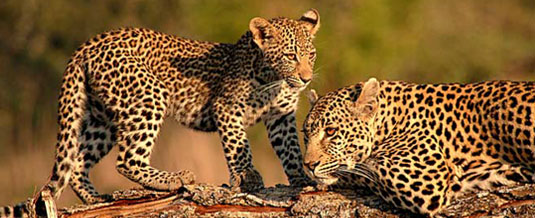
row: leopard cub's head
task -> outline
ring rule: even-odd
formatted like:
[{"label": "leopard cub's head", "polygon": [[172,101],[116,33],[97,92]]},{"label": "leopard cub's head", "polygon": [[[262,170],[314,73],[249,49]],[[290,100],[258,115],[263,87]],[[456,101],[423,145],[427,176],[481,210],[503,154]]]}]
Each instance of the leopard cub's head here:
[{"label": "leopard cub's head", "polygon": [[311,80],[313,76],[313,69],[316,58],[316,50],[312,43],[314,37],[320,26],[320,18],[319,14],[315,9],[311,9],[303,14],[299,20],[295,20],[286,18],[276,18],[269,20],[257,17],[252,19],[249,24],[249,28],[252,35],[253,42],[262,52],[262,59],[256,61],[255,66],[256,79],[266,82],[271,82],[281,80],[286,81],[290,87],[303,89]]},{"label": "leopard cub's head", "polygon": [[349,86],[330,93],[318,99],[315,95],[309,96],[309,100],[313,105],[303,124],[303,128],[306,150],[304,165],[305,165],[305,170],[309,176],[320,183],[328,185],[335,183],[339,177],[337,174],[352,170],[356,164],[361,162],[370,155],[373,147],[373,139],[375,132],[373,124],[378,105],[379,83],[373,78],[365,83]]}]

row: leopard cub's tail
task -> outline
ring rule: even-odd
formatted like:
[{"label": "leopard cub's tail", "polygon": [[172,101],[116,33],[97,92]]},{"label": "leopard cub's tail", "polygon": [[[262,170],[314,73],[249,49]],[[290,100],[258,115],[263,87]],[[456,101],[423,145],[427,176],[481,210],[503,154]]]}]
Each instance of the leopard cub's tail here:
[{"label": "leopard cub's tail", "polygon": [[13,206],[5,206],[0,209],[0,218],[12,218],[27,217],[31,217],[30,214],[30,208],[29,208],[32,203],[32,199],[28,199],[27,201],[19,203]]},{"label": "leopard cub's tail", "polygon": [[0,207],[0,218],[7,217],[19,217],[50,216],[51,212],[55,214],[55,206],[54,199],[59,198],[60,194],[68,184],[75,167],[75,160],[80,155],[78,153],[80,145],[77,139],[80,131],[87,98],[85,91],[85,72],[75,59],[70,62],[65,71],[64,78],[60,94],[58,111],[59,113],[58,122],[60,126],[56,148],[56,157],[51,176],[47,184],[43,186],[36,197],[13,206]]}]

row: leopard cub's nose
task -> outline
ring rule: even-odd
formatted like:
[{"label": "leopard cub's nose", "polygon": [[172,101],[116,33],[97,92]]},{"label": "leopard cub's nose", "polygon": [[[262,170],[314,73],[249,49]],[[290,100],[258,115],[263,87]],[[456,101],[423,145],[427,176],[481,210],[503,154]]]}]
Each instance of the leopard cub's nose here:
[{"label": "leopard cub's nose", "polygon": [[301,74],[300,78],[303,83],[307,83],[313,78],[311,77],[305,77],[307,76],[303,77]]}]

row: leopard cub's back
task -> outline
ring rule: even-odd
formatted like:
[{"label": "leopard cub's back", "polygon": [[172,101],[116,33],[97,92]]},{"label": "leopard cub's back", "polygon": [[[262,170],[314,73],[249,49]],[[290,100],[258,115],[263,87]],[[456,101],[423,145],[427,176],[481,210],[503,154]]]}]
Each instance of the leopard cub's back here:
[{"label": "leopard cub's back", "polygon": [[78,49],[74,56],[73,61],[85,63],[87,75],[92,94],[113,111],[120,114],[119,109],[137,103],[133,100],[126,101],[130,94],[137,95],[139,100],[150,101],[149,97],[142,97],[147,92],[161,92],[162,98],[166,99],[165,108],[165,115],[179,114],[176,118],[181,124],[201,130],[214,130],[214,123],[208,120],[199,120],[200,117],[208,117],[206,106],[216,90],[217,82],[228,68],[228,56],[235,45],[222,43],[200,41],[183,38],[143,28],[123,28],[100,34],[88,41]]}]

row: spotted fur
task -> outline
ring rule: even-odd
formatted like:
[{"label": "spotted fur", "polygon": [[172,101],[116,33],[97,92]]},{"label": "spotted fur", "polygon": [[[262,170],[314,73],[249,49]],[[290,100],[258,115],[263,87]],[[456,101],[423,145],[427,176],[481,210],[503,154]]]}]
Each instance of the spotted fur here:
[{"label": "spotted fur", "polygon": [[488,189],[501,185],[512,185],[522,182],[534,182],[535,160],[535,82],[493,81],[469,84],[416,84],[394,81],[377,82],[374,78],[367,82],[349,86],[327,94],[315,102],[303,125],[307,149],[305,159],[306,171],[319,183],[367,187],[395,206],[418,213],[434,214],[446,205],[455,195],[475,190]]},{"label": "spotted fur", "polygon": [[[302,157],[298,142],[295,114],[299,94],[311,80],[316,56],[312,40],[320,25],[318,12],[313,9],[308,11],[298,20],[283,18],[266,19],[254,18],[250,21],[249,30],[234,44],[213,43],[191,40],[146,29],[126,28],[103,33],[89,40],[74,53],[65,71],[59,99],[59,130],[55,162],[50,181],[44,186],[57,198],[68,183],[83,202],[92,203],[106,201],[107,197],[96,192],[88,176],[89,170],[115,146],[119,148],[116,167],[119,173],[146,188],[160,190],[175,190],[186,184],[194,183],[194,176],[190,171],[169,172],[158,170],[150,166],[150,156],[165,117],[174,117],[180,124],[196,130],[219,133],[230,174],[230,184],[235,189],[247,191],[263,187],[262,178],[252,164],[252,158],[245,129],[261,121],[265,123],[271,143],[282,164],[291,185],[304,185],[309,182],[302,168]],[[6,207],[0,213],[20,215],[25,212],[21,209]],[[38,201],[37,212],[41,209]]]}]

